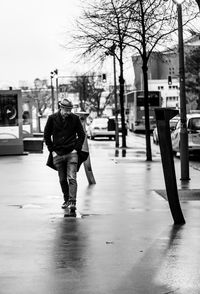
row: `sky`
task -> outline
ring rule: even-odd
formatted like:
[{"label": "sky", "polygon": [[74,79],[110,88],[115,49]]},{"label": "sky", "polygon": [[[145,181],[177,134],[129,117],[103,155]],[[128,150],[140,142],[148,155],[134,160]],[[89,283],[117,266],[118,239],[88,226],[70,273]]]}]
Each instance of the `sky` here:
[{"label": "sky", "polygon": [[[61,76],[80,74],[86,73],[90,70],[96,72],[100,69],[100,64],[77,63],[73,61],[75,60],[74,54],[77,53],[64,49],[68,35],[68,30],[73,30],[73,22],[81,15],[83,0],[1,0],[0,35],[1,40],[0,53],[0,89],[7,89],[10,87],[17,88],[22,85],[26,85],[33,86],[33,83],[36,78],[42,79],[46,79],[50,82],[50,72],[58,68],[58,75]],[[113,65],[111,56],[103,70],[112,72]],[[132,81],[133,71],[131,61],[128,66],[131,71],[130,76]]]},{"label": "sky", "polygon": [[1,0],[0,35],[1,40],[0,53],[0,88],[8,86],[18,87],[20,81],[27,81],[32,84],[35,78],[46,79],[50,79],[50,72],[55,69],[58,69],[60,75],[67,75],[76,66],[72,63],[73,57],[72,53],[67,51],[63,47],[66,41],[67,30],[71,25],[72,21],[80,15],[80,0],[6,0]]},{"label": "sky", "polygon": [[[50,72],[58,68],[59,76],[64,76],[78,73],[82,74],[90,70],[96,72],[99,70],[99,66],[84,64],[79,64],[75,63],[74,52],[64,49],[68,35],[68,29],[74,30],[72,24],[75,18],[78,18],[81,14],[81,9],[83,0],[1,0],[0,35],[1,44],[0,49],[0,88],[17,87],[22,84],[18,81],[26,81],[32,85],[35,78],[50,80]],[[125,64],[126,81],[128,80],[132,83],[134,73],[130,57],[126,66]],[[112,71],[112,61],[110,57],[104,71]],[[102,67],[102,73],[104,70]]]}]

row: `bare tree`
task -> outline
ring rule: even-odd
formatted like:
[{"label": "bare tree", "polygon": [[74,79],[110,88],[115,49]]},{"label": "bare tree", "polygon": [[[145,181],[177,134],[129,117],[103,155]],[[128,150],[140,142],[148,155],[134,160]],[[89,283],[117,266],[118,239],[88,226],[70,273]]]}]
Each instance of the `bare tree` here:
[{"label": "bare tree", "polygon": [[125,82],[124,77],[124,53],[126,46],[125,44],[126,32],[129,26],[129,23],[132,18],[132,13],[129,9],[129,0],[122,0],[118,1],[110,0],[104,0],[97,3],[91,4],[89,6],[84,12],[81,20],[77,21],[78,34],[73,36],[74,40],[81,44],[84,51],[83,54],[85,56],[94,56],[98,55],[102,61],[105,59],[105,51],[107,51],[112,47],[113,43],[116,45],[115,55],[119,63],[120,71],[119,81],[120,85],[120,106],[122,125],[122,147],[126,147],[126,130],[124,108],[124,86]]},{"label": "bare tree", "polygon": [[[149,117],[148,96],[148,62],[152,52],[159,51],[166,49],[168,44],[175,44],[174,37],[177,27],[176,23],[177,19],[177,15],[176,6],[171,1],[155,0],[144,0],[142,1],[136,0],[132,2],[129,9],[132,11],[133,18],[130,24],[128,32],[129,36],[127,45],[133,49],[133,54],[139,55],[142,62],[143,81],[144,93],[145,120],[146,140],[146,148],[147,162],[152,160],[151,148],[150,133]],[[184,9],[184,25],[188,24],[197,14],[195,10],[194,5],[191,5],[189,10],[187,6]]]},{"label": "bare tree", "polygon": [[[148,161],[152,160],[150,137],[148,98],[148,61],[153,51],[163,49],[162,45],[168,43],[172,44],[173,36],[177,29],[176,21],[177,17],[176,7],[171,1],[157,0],[104,0],[97,1],[86,10],[85,10],[81,21],[77,22],[79,31],[78,35],[74,36],[74,40],[78,41],[83,47],[84,51],[84,55],[88,55],[93,56],[97,54],[103,58],[105,50],[110,48],[115,43],[117,49],[115,53],[120,65],[120,100],[122,123],[122,147],[126,147],[124,112],[124,70],[123,65],[125,50],[132,48],[132,53],[138,54],[142,60],[142,65],[145,99],[144,97],[145,115],[146,143],[146,152]],[[192,0],[189,0],[190,6],[184,6],[184,25],[197,16]]]},{"label": "bare tree", "polygon": [[139,55],[142,62],[143,81],[144,93],[145,122],[146,138],[146,155],[147,161],[151,161],[152,157],[150,135],[149,113],[148,98],[148,62],[150,57],[152,53],[160,43],[161,40],[166,43],[171,35],[175,30],[174,22],[176,18],[176,14],[170,6],[169,3],[165,3],[161,0],[148,0],[140,1],[136,0],[130,7],[133,12],[134,17],[132,20],[131,25],[129,29],[129,41],[128,45],[133,48],[136,55]]}]

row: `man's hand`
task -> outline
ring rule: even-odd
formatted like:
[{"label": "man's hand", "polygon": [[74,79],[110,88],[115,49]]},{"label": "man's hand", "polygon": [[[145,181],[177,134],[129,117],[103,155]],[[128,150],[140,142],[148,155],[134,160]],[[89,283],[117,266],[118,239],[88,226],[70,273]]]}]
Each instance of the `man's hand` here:
[{"label": "man's hand", "polygon": [[55,152],[52,153],[53,157],[53,163],[56,167],[56,165],[61,163],[62,161],[63,163],[63,157],[65,156],[61,156],[59,155]]},{"label": "man's hand", "polygon": [[78,152],[74,149],[71,153],[76,153]]}]

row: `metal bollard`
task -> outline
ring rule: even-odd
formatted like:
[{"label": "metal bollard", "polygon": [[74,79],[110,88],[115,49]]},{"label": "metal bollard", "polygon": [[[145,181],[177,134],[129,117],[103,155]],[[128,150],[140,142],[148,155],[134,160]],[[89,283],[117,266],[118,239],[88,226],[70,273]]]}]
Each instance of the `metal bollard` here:
[{"label": "metal bollard", "polygon": [[170,208],[173,219],[175,224],[179,225],[181,224],[185,224],[185,220],[182,212],[179,200],[177,186],[175,170],[173,156],[171,139],[169,121],[173,117],[178,114],[178,110],[167,108],[156,108],[155,111],[156,119],[158,134],[160,150],[164,176],[167,195]]},{"label": "metal bollard", "polygon": [[[83,162],[85,171],[89,184],[91,185],[96,183],[93,173],[91,164],[90,155],[91,154],[89,154],[87,160]],[[87,116],[90,114],[86,112],[77,112],[74,114],[78,115],[82,123],[84,130],[86,130],[85,125]],[[85,151],[89,153],[89,149],[87,138],[87,136],[86,136],[83,144],[82,151]]]}]

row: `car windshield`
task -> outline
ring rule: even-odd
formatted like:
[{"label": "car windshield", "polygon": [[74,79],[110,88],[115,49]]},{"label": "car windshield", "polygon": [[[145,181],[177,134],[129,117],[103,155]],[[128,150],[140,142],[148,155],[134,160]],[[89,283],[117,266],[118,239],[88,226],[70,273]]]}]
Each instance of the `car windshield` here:
[{"label": "car windshield", "polygon": [[103,118],[99,119],[101,118],[97,119],[94,119],[92,124],[94,125],[92,126],[107,126],[108,121],[105,117],[105,119]]},{"label": "car windshield", "polygon": [[190,119],[188,124],[188,128],[195,131],[200,131],[200,117],[196,118],[192,118]]}]

